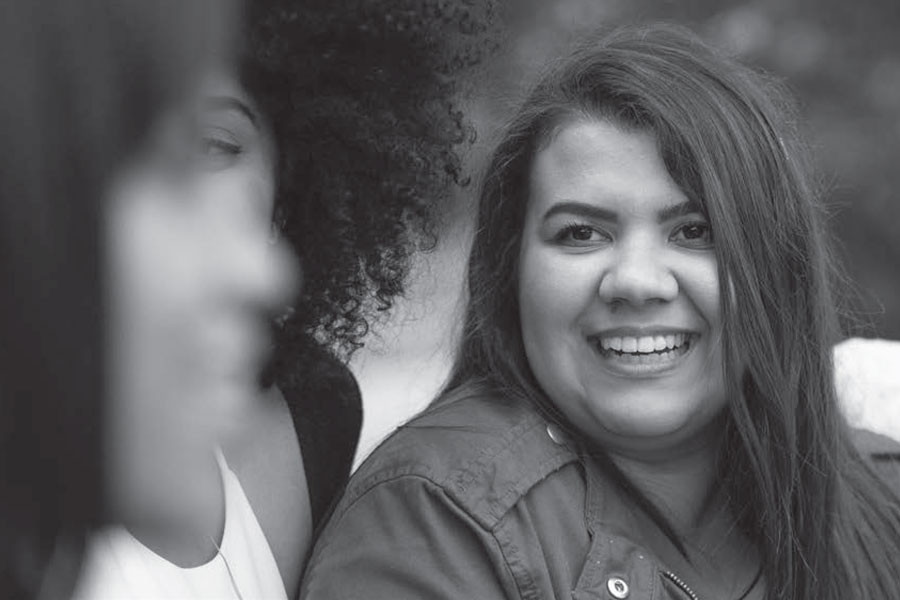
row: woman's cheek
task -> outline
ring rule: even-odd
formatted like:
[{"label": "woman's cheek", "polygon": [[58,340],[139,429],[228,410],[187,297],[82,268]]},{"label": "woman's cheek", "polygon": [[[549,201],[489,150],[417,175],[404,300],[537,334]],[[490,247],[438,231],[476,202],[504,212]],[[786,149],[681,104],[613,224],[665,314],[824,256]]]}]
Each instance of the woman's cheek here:
[{"label": "woman's cheek", "polygon": [[[681,289],[693,303],[711,328],[715,330],[721,326],[721,299],[717,261],[713,252],[708,252],[687,258],[675,266],[675,273]],[[733,285],[731,285],[732,297],[736,298],[733,293]]]},{"label": "woman's cheek", "polygon": [[579,318],[596,298],[597,258],[590,253],[582,254],[567,254],[549,246],[526,250],[522,256],[519,296],[524,328],[538,328],[549,334],[556,329],[567,331],[578,324]]}]

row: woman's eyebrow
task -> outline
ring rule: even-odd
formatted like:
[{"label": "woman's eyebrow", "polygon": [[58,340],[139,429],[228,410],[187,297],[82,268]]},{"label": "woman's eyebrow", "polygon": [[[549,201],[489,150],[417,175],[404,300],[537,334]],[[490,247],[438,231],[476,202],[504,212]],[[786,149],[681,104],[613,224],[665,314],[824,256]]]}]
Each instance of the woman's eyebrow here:
[{"label": "woman's eyebrow", "polygon": [[612,210],[589,203],[577,201],[564,201],[553,204],[544,214],[542,219],[545,221],[558,214],[568,214],[590,218],[596,220],[600,220],[610,222],[614,222],[618,220],[618,215]]},{"label": "woman's eyebrow", "polygon": [[689,214],[696,213],[703,213],[701,206],[695,200],[685,200],[685,201],[667,206],[661,209],[657,213],[657,219],[660,224],[670,220]]},{"label": "woman's eyebrow", "polygon": [[[615,211],[586,202],[574,201],[562,201],[552,205],[545,213],[543,217],[545,221],[558,214],[568,214],[615,223],[619,218]],[[661,223],[689,214],[703,212],[699,204],[691,199],[664,207],[657,212],[657,220]]]},{"label": "woman's eyebrow", "polygon": [[256,114],[246,103],[235,97],[229,96],[206,96],[203,101],[204,106],[211,110],[234,110],[244,115],[254,126],[258,126],[258,118]]}]

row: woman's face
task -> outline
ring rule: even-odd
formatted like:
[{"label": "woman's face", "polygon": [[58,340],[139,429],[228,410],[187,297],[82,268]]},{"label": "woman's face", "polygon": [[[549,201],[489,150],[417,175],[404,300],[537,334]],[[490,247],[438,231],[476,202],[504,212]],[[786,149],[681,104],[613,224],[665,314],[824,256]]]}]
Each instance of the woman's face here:
[{"label": "woman's face", "polygon": [[708,224],[699,207],[691,203],[668,174],[652,133],[619,128],[607,121],[582,119],[566,125],[534,159],[520,257],[519,303],[522,335],[529,365],[549,399],[577,427],[598,442],[627,451],[665,450],[693,439],[720,413],[726,402],[721,355],[721,317],[717,265]]},{"label": "woman's face", "polygon": [[110,268],[110,444],[108,451],[113,511],[135,518],[188,515],[217,498],[221,488],[210,449],[238,426],[247,407],[258,395],[258,374],[270,348],[267,318],[285,306],[294,287],[294,260],[283,247],[272,243],[271,227],[275,184],[275,155],[271,134],[250,100],[230,78],[216,76],[204,84],[197,98],[161,118],[145,151],[120,174],[112,189],[108,221]]}]

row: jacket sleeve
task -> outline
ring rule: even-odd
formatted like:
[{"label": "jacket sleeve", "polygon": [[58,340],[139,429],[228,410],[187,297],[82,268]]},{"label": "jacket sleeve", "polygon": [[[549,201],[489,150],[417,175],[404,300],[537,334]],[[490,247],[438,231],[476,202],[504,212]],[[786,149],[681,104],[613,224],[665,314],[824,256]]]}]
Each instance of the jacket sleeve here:
[{"label": "jacket sleeve", "polygon": [[407,475],[375,486],[335,515],[321,535],[308,565],[300,595],[302,599],[319,600],[342,599],[390,600],[475,598],[482,600],[517,598],[518,594],[507,594],[512,585],[509,573],[493,536],[460,508],[441,488],[424,478]]}]

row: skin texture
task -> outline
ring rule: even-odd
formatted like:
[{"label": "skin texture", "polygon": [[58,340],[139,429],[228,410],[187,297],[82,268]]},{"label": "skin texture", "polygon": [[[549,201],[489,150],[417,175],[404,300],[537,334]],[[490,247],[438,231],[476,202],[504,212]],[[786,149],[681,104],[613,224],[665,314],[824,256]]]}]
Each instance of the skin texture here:
[{"label": "skin texture", "polygon": [[274,197],[274,155],[270,137],[243,94],[226,76],[211,77],[193,102],[162,116],[145,151],[120,175],[111,195],[108,225],[112,325],[110,329],[111,393],[109,456],[114,512],[145,544],[183,567],[207,561],[215,551],[209,541],[221,536],[224,517],[222,486],[211,448],[232,436],[257,412],[258,375],[271,345],[267,316],[287,303],[293,291],[294,261],[283,247],[271,243],[270,226]]},{"label": "skin texture", "polygon": [[[520,258],[519,298],[522,333],[529,364],[545,392],[570,421],[613,453],[645,458],[691,447],[726,404],[718,339],[721,331],[717,269],[707,223],[699,208],[659,221],[659,211],[689,201],[667,173],[652,133],[624,130],[606,121],[580,120],[566,125],[534,159]],[[672,328],[698,335],[687,354],[663,372],[647,373],[623,372],[597,352],[594,335],[619,327]],[[579,203],[549,216],[547,212],[566,203]],[[595,214],[599,208],[609,214]]]}]

